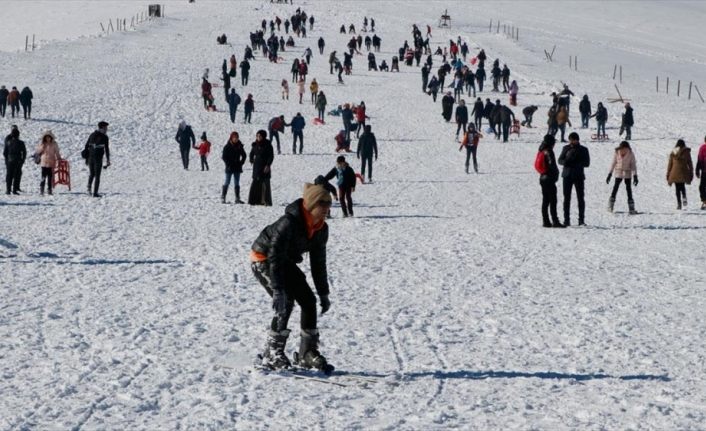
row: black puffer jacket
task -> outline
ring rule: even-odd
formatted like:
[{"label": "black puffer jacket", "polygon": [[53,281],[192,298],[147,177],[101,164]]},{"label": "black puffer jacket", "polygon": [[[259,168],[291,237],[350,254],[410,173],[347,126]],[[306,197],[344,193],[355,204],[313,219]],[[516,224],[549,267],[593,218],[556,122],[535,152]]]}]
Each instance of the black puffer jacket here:
[{"label": "black puffer jacket", "polygon": [[302,207],[303,199],[301,198],[287,205],[284,216],[264,229],[252,245],[252,250],[267,256],[267,261],[270,267],[270,275],[273,290],[283,290],[286,284],[285,275],[287,266],[303,262],[303,253],[309,252],[311,272],[317,293],[321,296],[329,294],[326,259],[326,246],[328,238],[328,227],[325,223],[321,229],[315,232],[311,238],[307,238],[307,228]]}]

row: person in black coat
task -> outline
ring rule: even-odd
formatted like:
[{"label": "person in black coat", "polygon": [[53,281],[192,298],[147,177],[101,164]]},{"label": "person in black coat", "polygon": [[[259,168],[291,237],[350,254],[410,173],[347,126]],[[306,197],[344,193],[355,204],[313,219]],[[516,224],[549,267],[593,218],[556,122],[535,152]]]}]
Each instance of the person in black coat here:
[{"label": "person in black coat", "polygon": [[626,133],[625,140],[631,140],[631,129],[634,124],[633,109],[630,105],[630,103],[625,103],[625,111],[622,117],[621,129],[619,135],[622,135],[623,131]]},{"label": "person in black coat", "polygon": [[246,56],[241,62],[239,66],[241,70],[241,84],[242,86],[246,86],[248,84],[249,76],[250,65],[248,60]]},{"label": "person in black coat", "polygon": [[508,142],[510,128],[515,119],[513,111],[508,107],[504,105],[498,106],[496,104],[496,108],[494,112],[495,118],[495,124],[499,125],[501,129],[503,142]]},{"label": "person in black coat", "polygon": [[579,103],[579,111],[581,115],[582,128],[589,128],[589,119],[591,115],[592,110],[590,101],[587,95],[584,95],[582,99]]},{"label": "person in black coat", "polygon": [[6,194],[11,194],[19,195],[20,189],[20,184],[22,173],[22,167],[26,159],[27,152],[25,142],[19,139],[20,133],[17,126],[13,125],[10,134],[5,138],[3,152],[6,168]]},{"label": "person in black coat", "polygon": [[539,152],[542,153],[544,173],[540,173],[539,181],[542,193],[542,204],[541,209],[544,227],[548,227],[561,228],[565,227],[559,220],[557,213],[557,190],[556,183],[559,177],[559,172],[554,152],[554,147],[556,140],[554,136],[546,134],[539,148]]},{"label": "person in black coat", "polygon": [[482,119],[484,115],[484,105],[482,100],[479,96],[474,104],[472,112],[471,112],[474,116],[474,124],[477,131],[480,132],[482,131]]},{"label": "person in black coat", "polygon": [[183,119],[179,125],[175,138],[179,145],[182,163],[185,170],[188,170],[189,162],[189,157],[191,148],[195,145],[195,136],[191,127]]},{"label": "person in black coat", "polygon": [[222,189],[221,199],[222,203],[226,202],[227,191],[232,177],[234,181],[234,189],[236,198],[235,203],[240,204],[244,203],[240,198],[240,176],[242,172],[242,167],[247,159],[243,144],[239,139],[239,134],[233,130],[222,152],[222,159],[225,165],[225,180]]},{"label": "person in black coat", "polygon": [[227,98],[227,102],[229,106],[229,111],[231,122],[234,123],[238,105],[241,103],[241,97],[237,94],[235,89],[232,88]]},{"label": "person in black coat", "polygon": [[378,157],[377,143],[375,136],[371,131],[371,126],[367,124],[364,128],[364,133],[360,136],[357,148],[357,158],[361,160],[361,176],[364,177],[366,170],[366,161],[368,166],[368,182],[372,182],[373,159],[373,155],[376,161]]},{"label": "person in black coat", "polygon": [[356,181],[355,173],[346,161],[345,156],[337,156],[336,166],[330,170],[324,178],[327,181],[335,177],[337,179],[338,193],[344,217],[352,216],[354,215],[353,211],[352,192],[355,191]]},{"label": "person in black coat", "polygon": [[432,96],[433,102],[436,102],[438,91],[440,87],[440,84],[436,76],[432,76],[431,80],[428,85],[429,93]]},{"label": "person in black coat", "polygon": [[[98,129],[93,132],[89,137],[86,142],[83,154],[87,154],[86,161],[89,167],[88,193],[95,197],[100,197],[99,190],[101,173],[103,168],[108,168],[111,164],[110,160],[109,139],[107,135],[107,129],[109,125],[106,121],[102,121],[98,123]],[[106,166],[102,165],[104,154],[106,158]]]},{"label": "person in black coat", "polygon": [[462,128],[465,135],[466,131],[466,127],[468,122],[468,110],[465,104],[465,100],[461,99],[456,109],[455,115],[455,119],[457,123],[456,139],[458,140],[459,136],[459,133]]},{"label": "person in black coat", "polygon": [[320,37],[318,40],[318,46],[320,53],[320,55],[323,55],[324,53],[325,41],[323,37]]},{"label": "person in black coat", "polygon": [[308,283],[305,275],[297,265],[303,261],[303,255],[308,252],[313,282],[320,301],[322,315],[330,308],[326,250],[329,232],[325,219],[332,202],[331,195],[323,186],[306,183],[302,197],[285,207],[285,214],[274,223],[264,228],[252,245],[250,254],[251,268],[255,277],[271,297],[274,314],[270,324],[265,351],[262,355],[263,365],[275,369],[286,369],[292,365],[284,352],[289,334],[288,322],[296,302],[301,307],[301,337],[298,359],[298,365],[330,373],[333,369],[318,350],[319,334],[317,327],[316,297]]},{"label": "person in black coat", "polygon": [[252,165],[252,182],[249,194],[248,201],[249,205],[259,205],[272,206],[271,188],[270,184],[271,172],[271,168],[274,158],[274,150],[265,130],[259,130],[256,134],[256,140],[252,144],[251,150],[249,156],[249,160]]},{"label": "person in black coat", "polygon": [[597,105],[596,113],[591,116],[596,118],[597,128],[597,136],[599,139],[606,137],[605,127],[608,117],[608,113],[606,109],[600,101]]},{"label": "person in black coat", "polygon": [[346,103],[341,111],[341,115],[343,123],[345,135],[345,140],[350,141],[350,132],[351,132],[354,115],[351,108],[350,109],[350,104]]},{"label": "person in black coat", "polygon": [[531,123],[532,123],[533,115],[538,109],[539,108],[535,105],[531,105],[524,108],[523,108],[522,112],[525,118],[526,119],[521,122],[521,125],[530,128],[532,128]]},{"label": "person in black coat", "polygon": [[0,117],[5,117],[9,92],[5,86],[6,85],[2,85],[1,87],[0,85]]},{"label": "person in black coat", "polygon": [[453,110],[453,106],[455,101],[453,96],[452,96],[451,92],[447,92],[442,98],[441,102],[442,106],[442,115],[446,122],[449,122],[451,118]]},{"label": "person in black coat", "polygon": [[478,86],[478,90],[479,92],[483,92],[483,85],[486,78],[486,73],[484,69],[480,63],[476,71],[475,76]]},{"label": "person in black coat", "polygon": [[24,119],[31,119],[31,111],[33,95],[32,90],[28,87],[24,87],[20,93],[19,99],[23,110]]},{"label": "person in black coat", "polygon": [[585,179],[584,168],[590,167],[590,156],[588,148],[581,145],[579,141],[579,136],[576,132],[572,132],[569,136],[569,144],[563,147],[558,161],[563,167],[562,173],[564,202],[563,200],[564,220],[564,226],[570,226],[570,208],[572,188],[575,186],[578,203],[579,216],[578,221],[579,226],[585,225],[584,183]]}]

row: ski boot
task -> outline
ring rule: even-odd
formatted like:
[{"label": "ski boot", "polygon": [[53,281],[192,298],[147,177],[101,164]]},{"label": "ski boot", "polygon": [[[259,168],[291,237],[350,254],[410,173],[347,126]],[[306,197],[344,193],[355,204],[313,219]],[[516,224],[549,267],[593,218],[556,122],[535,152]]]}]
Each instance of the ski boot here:
[{"label": "ski boot", "polygon": [[262,365],[263,367],[275,370],[282,369],[287,369],[291,367],[291,363],[285,353],[285,347],[290,331],[285,329],[285,330],[278,332],[272,330],[268,331],[267,342],[264,353],[262,355]]},{"label": "ski boot", "polygon": [[634,201],[630,200],[629,202],[628,200],[629,213],[630,215],[634,215],[638,214],[638,213],[635,208],[635,204]]},{"label": "ski boot", "polygon": [[317,329],[313,329],[311,330],[302,330],[300,347],[298,353],[295,352],[295,364],[304,368],[314,368],[328,375],[332,374],[334,367],[328,363],[325,357],[321,355],[318,349],[319,334]]},{"label": "ski boot", "polygon": [[687,200],[685,196],[682,199],[682,207],[685,211],[687,208]]},{"label": "ski boot", "polygon": [[612,213],[614,210],[615,199],[614,197],[610,197],[609,199],[608,206],[608,211]]}]

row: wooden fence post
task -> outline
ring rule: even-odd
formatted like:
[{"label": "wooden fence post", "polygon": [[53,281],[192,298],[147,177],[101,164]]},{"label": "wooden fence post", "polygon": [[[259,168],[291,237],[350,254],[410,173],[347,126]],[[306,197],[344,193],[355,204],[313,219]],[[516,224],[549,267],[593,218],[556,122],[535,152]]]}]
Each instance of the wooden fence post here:
[{"label": "wooden fence post", "polygon": [[669,77],[667,77],[666,80],[666,94],[669,94]]},{"label": "wooden fence post", "polygon": [[615,80],[616,79],[617,65],[618,64],[614,65],[613,80]]},{"label": "wooden fence post", "polygon": [[499,33],[500,24],[499,20],[497,23],[496,34]]},{"label": "wooden fence post", "polygon": [[620,65],[619,70],[619,81],[622,85],[622,65]]},{"label": "wooden fence post", "polygon": [[27,52],[28,50],[28,34],[26,37],[25,51]]},{"label": "wooden fence post", "polygon": [[690,81],[689,85],[688,96],[688,100],[690,100],[691,99],[692,87],[693,82]]},{"label": "wooden fence post", "polygon": [[575,56],[574,59],[574,70],[577,71],[577,56]]},{"label": "wooden fence post", "polygon": [[516,32],[516,40],[519,41],[519,27]]},{"label": "wooden fence post", "polygon": [[698,88],[699,87],[695,85],[695,89],[700,98],[702,102],[702,103],[706,103],[704,100],[704,99],[701,94]]},{"label": "wooden fence post", "polygon": [[105,33],[105,29],[102,23],[103,22],[99,23],[101,27],[103,33]]},{"label": "wooden fence post", "polygon": [[678,80],[677,93],[678,98],[680,95],[680,80]]},{"label": "wooden fence post", "polygon": [[35,47],[35,34],[33,34],[32,47],[32,51],[34,51]]},{"label": "wooden fence post", "polygon": [[656,91],[658,94],[659,90],[659,78],[660,77],[656,76]]}]

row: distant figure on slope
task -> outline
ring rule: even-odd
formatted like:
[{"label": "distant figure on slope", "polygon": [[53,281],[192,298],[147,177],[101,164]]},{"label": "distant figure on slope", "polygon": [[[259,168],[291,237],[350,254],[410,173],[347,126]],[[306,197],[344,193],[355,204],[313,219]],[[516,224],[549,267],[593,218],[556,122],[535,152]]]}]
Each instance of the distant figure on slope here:
[{"label": "distant figure on slope", "polygon": [[26,159],[27,153],[26,147],[24,141],[20,140],[20,132],[17,126],[13,125],[10,134],[4,139],[3,155],[6,167],[6,194],[20,195],[20,184],[22,173],[22,167]]},{"label": "distant figure on slope", "polygon": [[274,151],[271,142],[267,138],[267,132],[264,130],[259,130],[256,134],[256,139],[252,144],[249,156],[249,160],[252,166],[252,181],[248,199],[249,205],[259,205],[272,206],[271,187],[270,183],[271,175],[271,167],[274,160]]},{"label": "distant figure on slope", "polygon": [[634,123],[633,113],[633,109],[629,103],[625,103],[625,111],[622,116],[622,121],[619,135],[622,135],[623,131],[625,132],[625,139],[629,141],[631,138],[631,130]]},{"label": "distant figure on slope", "polygon": [[531,126],[533,115],[537,110],[539,108],[535,105],[531,105],[526,107],[522,110],[523,115],[525,118],[520,125],[530,128],[532,128],[532,124]]},{"label": "distant figure on slope", "polygon": [[679,139],[669,156],[666,178],[669,186],[675,184],[675,189],[677,201],[677,210],[686,209],[687,205],[687,201],[685,184],[691,184],[694,172],[691,156],[690,148],[686,146],[684,140]]},{"label": "distant figure on slope", "polygon": [[616,198],[621,182],[624,181],[625,183],[628,200],[629,214],[637,214],[633,198],[631,184],[631,180],[634,181],[632,185],[637,186],[638,182],[636,162],[634,154],[631,150],[630,144],[626,141],[622,141],[615,150],[613,160],[610,167],[610,171],[606,179],[606,184],[610,183],[611,177],[615,177],[613,189],[609,199],[608,210],[613,213]]},{"label": "distant figure on slope", "polygon": [[704,142],[701,146],[698,153],[697,159],[697,163],[695,173],[697,178],[700,178],[699,188],[701,203],[702,201],[701,210],[706,210],[706,136]]},{"label": "distant figure on slope", "polygon": [[229,110],[230,118],[231,122],[234,123],[237,110],[238,106],[241,102],[241,98],[236,92],[234,88],[232,88],[229,95],[228,94],[227,102],[229,106]]},{"label": "distant figure on slope", "polygon": [[182,120],[179,125],[175,138],[179,145],[182,163],[185,170],[188,170],[189,164],[189,158],[190,150],[195,144],[195,136],[191,127],[191,126],[186,123],[186,121]]},{"label": "distant figure on slope", "polygon": [[589,120],[591,116],[592,110],[590,101],[588,95],[584,95],[582,99],[579,103],[579,111],[581,115],[582,128],[589,128]]},{"label": "distant figure on slope", "polygon": [[201,166],[201,171],[208,171],[209,169],[207,158],[210,153],[211,143],[207,140],[207,136],[205,130],[200,137],[201,142],[193,147],[194,149],[198,150],[200,158]]},{"label": "distant figure on slope", "polygon": [[21,104],[23,111],[24,119],[31,119],[31,114],[33,94],[29,87],[24,87],[21,92],[19,96],[19,100]]},{"label": "distant figure on slope", "polygon": [[323,186],[306,183],[302,197],[289,204],[285,210],[285,215],[262,231],[252,246],[250,257],[253,274],[271,297],[274,314],[268,331],[266,348],[262,356],[262,365],[274,369],[287,369],[292,365],[284,350],[290,331],[287,327],[295,302],[301,307],[301,340],[298,355],[298,365],[330,373],[333,368],[318,350],[319,338],[317,323],[316,297],[307,282],[305,275],[297,265],[303,260],[303,254],[308,252],[312,276],[323,314],[330,308],[326,253],[328,229],[325,219],[333,201],[330,194]]},{"label": "distant figure on slope", "polygon": [[327,173],[324,179],[329,180],[335,177],[338,188],[338,194],[344,218],[350,216],[354,216],[353,207],[352,194],[355,190],[356,182],[357,179],[353,170],[346,161],[345,156],[342,155],[337,157],[336,166]]}]

